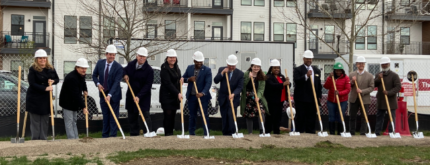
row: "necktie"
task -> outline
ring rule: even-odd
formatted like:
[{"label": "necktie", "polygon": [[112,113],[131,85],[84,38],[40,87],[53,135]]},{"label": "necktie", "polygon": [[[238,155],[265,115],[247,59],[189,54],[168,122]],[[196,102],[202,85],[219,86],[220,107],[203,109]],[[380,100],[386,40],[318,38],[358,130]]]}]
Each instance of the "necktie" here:
[{"label": "necktie", "polygon": [[106,92],[107,90],[107,84],[109,69],[109,64],[107,64],[105,71],[104,78],[103,87],[105,90]]},{"label": "necktie", "polygon": [[141,64],[140,66],[139,64],[136,70],[137,70],[141,68]]},{"label": "necktie", "polygon": [[229,80],[231,80],[232,74],[232,72],[229,72]]}]

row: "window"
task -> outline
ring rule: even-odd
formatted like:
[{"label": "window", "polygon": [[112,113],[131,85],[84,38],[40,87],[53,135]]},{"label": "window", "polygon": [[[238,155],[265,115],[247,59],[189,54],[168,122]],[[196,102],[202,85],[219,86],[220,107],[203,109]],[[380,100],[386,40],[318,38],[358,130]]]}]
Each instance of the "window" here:
[{"label": "window", "polygon": [[333,72],[333,69],[334,65],[332,64],[327,64],[325,65],[324,66],[324,78],[326,79],[331,75],[329,74]]},{"label": "window", "polygon": [[264,26],[264,22],[254,22],[254,41],[264,41],[264,30],[265,30]]},{"label": "window", "polygon": [[297,25],[295,24],[288,24],[287,22],[287,26],[286,28],[287,32],[286,35],[287,33],[286,40],[288,42],[294,42],[296,47],[297,33]]},{"label": "window", "polygon": [[282,23],[274,23],[274,41],[279,41],[283,42],[284,40],[284,24]]},{"label": "window", "polygon": [[155,20],[152,20],[148,21],[148,22],[146,26],[146,38],[151,38],[149,39],[157,38],[157,21]]},{"label": "window", "polygon": [[354,7],[358,10],[365,10],[365,0],[356,0],[356,5],[355,6],[357,7]]},{"label": "window", "polygon": [[378,1],[379,0],[367,0],[367,9],[369,10],[373,10],[375,8]]},{"label": "window", "polygon": [[378,75],[378,74],[380,71],[380,64],[368,64],[368,72],[372,74],[373,75]]},{"label": "window", "polygon": [[250,41],[251,39],[251,22],[241,22],[241,40],[246,40]]},{"label": "window", "polygon": [[103,30],[103,37],[106,41],[106,39],[114,38],[115,36],[115,25],[114,18],[112,17],[104,17],[103,22],[104,25]]},{"label": "window", "polygon": [[166,20],[165,23],[165,39],[172,39],[176,38],[176,23],[177,22],[173,21]]},{"label": "window", "polygon": [[[355,29],[357,33],[356,34],[355,49],[358,50],[364,50],[365,48],[365,29],[363,28],[361,28],[363,26],[356,26]],[[362,29],[360,31],[360,28]]]},{"label": "window", "polygon": [[195,21],[194,24],[194,39],[203,40],[205,39],[205,22],[203,21]]},{"label": "window", "polygon": [[284,7],[284,0],[274,0],[274,7]]},{"label": "window", "polygon": [[409,6],[410,4],[410,0],[400,0],[400,5],[403,6]]},{"label": "window", "polygon": [[[19,67],[19,66],[23,66],[24,65],[23,61],[17,60],[13,60],[11,61],[11,65],[10,69],[12,73],[12,75],[13,75],[17,77],[18,77]],[[21,78],[23,81],[26,76],[24,76],[24,69],[21,69]]]},{"label": "window", "polygon": [[[65,78],[67,74],[71,72],[75,69],[75,63],[77,62],[73,61],[64,61],[64,66],[63,70],[64,76]],[[88,61],[89,68],[87,68],[86,72],[85,79],[92,79],[92,68],[91,61]]]},{"label": "window", "polygon": [[326,43],[333,43],[335,42],[334,35],[335,34],[334,31],[334,26],[325,26],[324,37]]},{"label": "window", "polygon": [[254,6],[265,6],[265,1],[263,0],[254,0]]},{"label": "window", "polygon": [[409,45],[410,43],[410,28],[408,27],[404,27],[400,28],[400,43],[403,45]]},{"label": "window", "polygon": [[118,22],[119,27],[118,30],[118,38],[119,38],[123,39],[128,38],[130,31],[128,29],[127,21],[128,22],[126,18],[123,18],[119,17],[117,22]]},{"label": "window", "polygon": [[80,34],[79,41],[81,43],[91,43],[92,41],[92,17],[88,16],[80,16],[79,19],[79,23],[80,31],[79,36]]},{"label": "window", "polygon": [[24,21],[25,23],[24,15],[11,15],[11,35],[24,35]]},{"label": "window", "polygon": [[369,25],[367,28],[367,49],[370,50],[377,50],[377,26],[375,25]]},{"label": "window", "polygon": [[77,42],[77,17],[75,16],[64,16],[64,43],[67,44],[76,44]]},{"label": "window", "polygon": [[244,6],[251,6],[252,4],[252,0],[241,0],[241,5]]},{"label": "window", "polygon": [[216,69],[216,59],[214,58],[205,58],[204,63],[204,65],[212,69]]},{"label": "window", "polygon": [[287,0],[286,4],[287,2],[286,6],[287,4],[287,7],[295,7],[296,5],[296,0]]}]

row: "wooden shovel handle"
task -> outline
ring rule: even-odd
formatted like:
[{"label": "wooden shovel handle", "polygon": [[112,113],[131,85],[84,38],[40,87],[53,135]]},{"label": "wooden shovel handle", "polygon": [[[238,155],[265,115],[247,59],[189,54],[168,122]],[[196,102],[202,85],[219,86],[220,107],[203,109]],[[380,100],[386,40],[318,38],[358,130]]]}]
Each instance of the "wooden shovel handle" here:
[{"label": "wooden shovel handle", "polygon": [[[340,104],[339,98],[337,94],[335,93],[336,98],[339,111],[341,118],[342,121],[344,121],[342,110]],[[334,76],[332,76],[333,85],[335,90],[336,91],[337,91],[336,82],[335,84]]]},{"label": "wooden shovel handle", "polygon": [[[236,123],[235,108],[234,110],[233,100],[231,99],[229,99],[231,106],[233,118]],[[226,74],[225,77],[226,75],[226,80],[228,88],[229,96],[230,98],[231,94],[229,80],[228,73],[224,73]]]},{"label": "wooden shovel handle", "polygon": [[20,105],[21,89],[21,66],[19,66],[18,71],[18,78],[17,93],[17,122],[19,125],[20,119]]},{"label": "wooden shovel handle", "polygon": [[[260,122],[263,123],[263,119],[261,113],[260,105],[259,102],[256,102],[258,111],[259,113]],[[254,82],[252,77],[250,78],[252,83],[254,94],[254,95],[257,99],[258,96],[256,92],[256,91],[255,87]]]},{"label": "wooden shovel handle", "polygon": [[145,121],[145,119],[142,112],[140,107],[138,103],[139,102],[134,101],[134,98],[135,100],[135,96],[133,91],[129,83],[129,81],[126,81],[126,82],[133,97],[133,101],[135,102],[135,103],[137,107],[141,117],[144,123]]},{"label": "wooden shovel handle", "polygon": [[[183,99],[181,99],[180,102],[181,118],[181,123],[184,123],[183,110]],[[182,88],[183,82],[179,83],[181,84],[180,87],[180,93],[182,96],[183,91]]]},{"label": "wooden shovel handle", "polygon": [[[369,123],[366,112],[366,110],[363,103],[362,98],[360,93],[358,93],[358,95],[361,105],[364,117],[365,117],[367,123]],[[356,80],[355,79],[355,84],[357,89],[358,89],[358,85]]]},{"label": "wooden shovel handle", "polygon": [[[200,107],[202,117],[205,125],[207,125],[206,119],[205,118],[205,114],[203,110],[200,98],[197,97],[198,102]],[[194,80],[193,84],[194,82],[195,91],[196,89],[196,94],[198,94],[199,93],[196,85],[196,83]],[[209,131],[208,129],[207,131]]]},{"label": "wooden shovel handle", "polygon": [[[384,97],[385,95],[385,99],[387,106],[388,110],[387,110],[389,114],[390,122],[394,121],[393,120],[391,115],[391,111],[390,106],[389,104],[387,94],[386,96],[383,92]],[[383,88],[383,91],[387,90],[385,88],[385,86],[384,81],[382,77],[381,80]]]},{"label": "wooden shovel handle", "polygon": [[[285,87],[287,88],[287,93],[289,104],[290,110],[291,120],[294,120],[294,116],[292,108],[294,108],[292,106],[290,94],[290,90],[289,86]],[[285,69],[285,77],[288,77],[287,69]]]},{"label": "wooden shovel handle", "polygon": [[[106,102],[112,114],[112,116],[113,116],[116,123],[119,129],[121,129],[121,127],[113,110],[109,102]],[[100,90],[102,94],[104,97],[105,100],[106,98],[106,96],[103,90]]]},{"label": "wooden shovel handle", "polygon": [[[86,127],[87,128],[89,128],[88,123],[88,113],[87,113],[85,113]],[[87,95],[84,95],[85,99],[85,106],[87,110],[87,112],[90,110],[88,110],[87,101]]]},{"label": "wooden shovel handle", "polygon": [[[54,117],[53,108],[52,95],[52,91],[50,91],[50,97],[49,98],[50,102],[50,106],[51,120],[51,125],[54,126]],[[49,87],[52,87],[52,82],[49,82]]]},{"label": "wooden shovel handle", "polygon": [[415,83],[414,75],[412,74],[411,74],[412,82],[413,95],[414,101],[415,118],[416,122],[418,122],[417,106],[416,99]]},{"label": "wooden shovel handle", "polygon": [[316,94],[313,80],[312,76],[309,77],[311,82],[314,98],[314,99],[316,106],[318,117],[319,121],[321,121],[320,110],[319,111],[319,106]]}]

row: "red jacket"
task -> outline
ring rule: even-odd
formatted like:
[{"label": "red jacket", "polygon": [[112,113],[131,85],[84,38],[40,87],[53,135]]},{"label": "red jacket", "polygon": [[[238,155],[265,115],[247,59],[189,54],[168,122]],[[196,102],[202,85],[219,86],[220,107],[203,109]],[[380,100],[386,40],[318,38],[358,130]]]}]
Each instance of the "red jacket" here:
[{"label": "red jacket", "polygon": [[[348,100],[348,96],[351,89],[351,86],[349,77],[344,74],[343,75],[336,79],[335,80],[337,89],[339,92],[339,101],[342,102],[346,101]],[[335,103],[337,103],[337,102],[334,91],[335,91],[333,84],[332,78],[330,77],[328,77],[323,87],[329,90],[328,95],[328,101]]]}]

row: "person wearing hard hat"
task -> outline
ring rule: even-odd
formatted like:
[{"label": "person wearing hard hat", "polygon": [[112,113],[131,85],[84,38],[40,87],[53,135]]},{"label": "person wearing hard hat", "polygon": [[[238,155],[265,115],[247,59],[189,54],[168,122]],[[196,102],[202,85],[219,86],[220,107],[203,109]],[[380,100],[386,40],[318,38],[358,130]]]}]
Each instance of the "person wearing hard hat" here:
[{"label": "person wearing hard hat", "polygon": [[164,116],[163,122],[163,126],[165,130],[164,135],[169,136],[173,135],[175,120],[176,111],[180,108],[180,101],[182,100],[182,96],[180,88],[183,81],[181,77],[181,70],[179,69],[176,50],[169,49],[166,54],[165,62],[161,66],[161,70],[160,72],[161,82],[159,100]]},{"label": "person wearing hard hat", "polygon": [[[355,135],[356,127],[356,123],[357,113],[360,108],[361,110],[361,120],[360,135],[364,135],[368,132],[365,117],[363,114],[363,110],[359,99],[358,94],[362,95],[362,99],[364,107],[367,115],[370,103],[371,103],[370,94],[374,89],[374,78],[372,74],[364,70],[366,62],[365,58],[362,56],[358,56],[355,63],[357,70],[350,73],[349,76],[351,79],[351,90],[349,98],[349,103],[350,103],[349,107],[350,123],[350,131],[351,135]],[[355,86],[357,81],[358,88]]]},{"label": "person wearing hard hat", "polygon": [[284,130],[281,126],[282,113],[283,107],[283,103],[289,99],[287,88],[291,88],[291,84],[289,78],[283,75],[281,69],[280,61],[276,59],[270,60],[270,66],[268,71],[266,75],[266,84],[265,88],[264,95],[267,101],[268,109],[267,107],[268,112],[265,114],[266,118],[265,125],[265,133],[271,133],[272,129],[274,134],[280,134],[280,130],[283,129]]},{"label": "person wearing hard hat", "polygon": [[120,82],[121,82],[123,75],[123,67],[119,63],[115,61],[115,58],[117,51],[116,47],[114,45],[110,45],[106,47],[105,53],[106,59],[99,60],[96,65],[94,69],[92,77],[94,82],[100,91],[103,91],[106,95],[106,100],[100,92],[100,106],[102,110],[103,118],[103,124],[102,137],[105,138],[112,137],[116,137],[117,135],[118,128],[109,108],[106,102],[109,102],[116,116],[119,116],[119,111],[120,101],[122,98]]},{"label": "person wearing hard hat", "polygon": [[[347,104],[348,99],[348,95],[351,89],[350,79],[345,73],[343,66],[339,61],[334,64],[333,70],[327,78],[324,85],[324,89],[328,89],[328,94],[327,105],[329,113],[329,131],[331,135],[335,135],[335,128],[337,124],[338,136],[343,131],[343,127],[341,118],[339,112],[338,104],[338,100],[336,99],[336,95],[338,96],[343,117],[346,116]],[[336,90],[335,90],[332,77],[334,77],[336,85]]]},{"label": "person wearing hard hat", "polygon": [[[321,106],[320,100],[322,96],[321,72],[316,66],[311,66],[314,56],[312,51],[306,50],[303,55],[304,64],[294,68],[293,75],[294,87],[294,98],[296,109],[296,118],[297,120],[296,125],[297,131],[303,133],[303,132],[315,134],[315,130],[316,112],[317,111],[316,106]],[[318,105],[315,105],[314,94],[312,87],[311,78],[312,78],[315,90],[315,93],[318,100]]]},{"label": "person wearing hard hat", "polygon": [[[236,129],[235,127],[231,104],[230,101],[231,99],[233,101],[234,111],[237,115],[237,108],[240,103],[240,94],[242,90],[243,84],[244,73],[238,69],[236,69],[236,64],[237,66],[238,61],[236,56],[232,54],[233,55],[229,55],[226,61],[227,65],[226,67],[220,67],[217,74],[214,78],[214,83],[216,84],[220,83],[220,88],[218,92],[218,100],[220,108],[220,111],[222,119],[222,132],[224,136],[230,136],[234,133],[236,133]],[[227,81],[227,75],[230,87],[230,91],[231,95],[229,95],[229,91]]]},{"label": "person wearing hard hat", "polygon": [[[197,98],[200,98],[202,107],[204,112],[204,116],[206,120],[208,129],[210,129],[209,124],[209,115],[207,110],[208,108],[209,100],[213,98],[210,96],[209,90],[212,84],[212,76],[211,69],[203,65],[204,59],[203,53],[197,50],[193,55],[194,65],[189,65],[184,73],[182,77],[184,82],[188,82],[187,93],[186,91],[186,96],[188,103],[188,107],[190,115],[189,120],[189,135],[195,135],[196,125],[196,120],[197,112],[201,112]],[[203,125],[204,135],[207,135],[207,131]],[[198,94],[194,86],[194,82],[195,82],[198,90]]]},{"label": "person wearing hard hat", "polygon": [[[378,109],[376,118],[375,133],[378,137],[382,131],[385,115],[388,109],[385,98],[385,94],[387,96],[392,116],[393,122],[394,124],[396,119],[395,114],[397,107],[397,98],[396,94],[400,91],[401,87],[400,79],[397,73],[390,70],[390,61],[389,57],[383,56],[380,61],[382,72],[375,76],[374,83],[378,90],[376,97],[377,97],[377,109]],[[382,80],[381,82],[382,77],[384,81],[385,89],[383,91]],[[393,132],[391,124],[389,127],[389,132]]]},{"label": "person wearing hard hat", "polygon": [[[125,108],[127,109],[129,122],[130,126],[130,136],[138,136],[140,133],[140,129],[139,122],[142,121],[139,116],[139,112],[135,102],[137,102],[140,107],[148,126],[149,132],[152,132],[152,123],[149,112],[151,103],[151,93],[154,76],[154,72],[152,68],[148,63],[147,59],[148,55],[147,49],[141,46],[136,53],[136,59],[130,62],[126,66],[123,71],[124,76],[124,80],[129,82],[131,89],[129,87],[126,94],[126,103]],[[135,97],[133,98],[130,90],[133,90]],[[141,128],[145,131],[148,131],[147,129]]]},{"label": "person wearing hard hat", "polygon": [[50,102],[50,91],[53,91],[53,87],[48,84],[52,83],[54,85],[59,82],[59,78],[56,71],[53,67],[48,60],[47,51],[40,49],[35,52],[35,56],[34,60],[29,69],[28,78],[29,87],[27,91],[26,98],[26,111],[28,111],[30,115],[30,120],[31,140],[47,140],[48,129],[49,125],[49,116],[51,107]]},{"label": "person wearing hard hat", "polygon": [[[265,113],[268,113],[268,109],[267,102],[264,96],[265,87],[266,83],[266,77],[264,73],[261,69],[261,59],[257,58],[252,59],[250,68],[244,73],[244,79],[241,97],[240,108],[241,116],[245,117],[247,126],[248,134],[253,134],[253,119],[259,115],[258,108],[256,103],[258,102],[260,106],[261,114],[264,123],[265,119]],[[251,78],[253,79],[255,88],[257,93],[257,98],[254,94],[253,86],[252,85]],[[259,128],[262,132],[262,126],[259,122]]]},{"label": "person wearing hard hat", "polygon": [[86,82],[85,79],[87,68],[89,67],[88,62],[85,58],[80,58],[76,62],[75,69],[71,72],[67,74],[64,80],[60,94],[60,100],[59,104],[63,109],[63,115],[67,137],[69,139],[77,139],[79,138],[77,126],[76,124],[77,120],[77,111],[83,110],[84,114],[88,112],[83,99],[82,98],[83,94],[88,95]]}]

